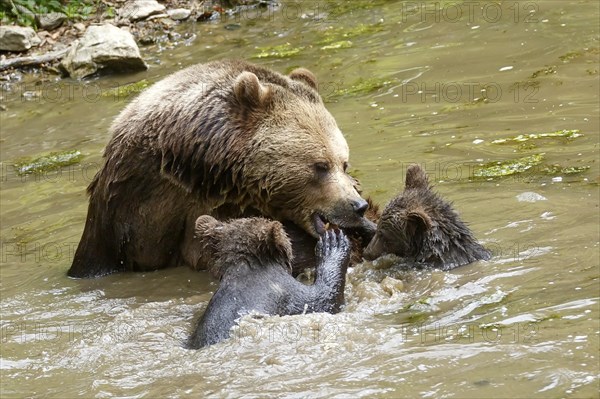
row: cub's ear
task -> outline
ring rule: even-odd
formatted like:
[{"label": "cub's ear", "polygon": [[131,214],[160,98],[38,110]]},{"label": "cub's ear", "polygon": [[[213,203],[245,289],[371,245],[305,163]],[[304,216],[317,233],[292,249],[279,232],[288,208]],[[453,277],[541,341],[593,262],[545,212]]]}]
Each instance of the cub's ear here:
[{"label": "cub's ear", "polygon": [[195,226],[195,237],[201,237],[207,233],[212,231],[223,224],[211,216],[207,215],[202,215],[196,219]]},{"label": "cub's ear", "polygon": [[271,224],[266,242],[268,251],[275,260],[284,264],[291,270],[291,266],[293,255],[291,242],[281,223],[275,221]]},{"label": "cub's ear", "polygon": [[409,211],[406,215],[406,231],[408,236],[415,237],[420,237],[433,227],[433,222],[427,213],[422,209],[417,209]]},{"label": "cub's ear", "polygon": [[413,164],[408,167],[406,175],[405,189],[412,188],[414,189],[419,188],[428,188],[429,186],[428,178],[424,170],[418,165]]},{"label": "cub's ear", "polygon": [[318,84],[317,79],[313,73],[308,70],[304,68],[297,68],[290,73],[289,76],[291,79],[305,83],[313,89],[318,90]]},{"label": "cub's ear", "polygon": [[257,76],[253,72],[244,71],[237,77],[233,87],[234,93],[238,101],[242,104],[247,104],[251,106],[259,106],[269,100],[271,96],[271,92],[269,88],[261,84]]}]

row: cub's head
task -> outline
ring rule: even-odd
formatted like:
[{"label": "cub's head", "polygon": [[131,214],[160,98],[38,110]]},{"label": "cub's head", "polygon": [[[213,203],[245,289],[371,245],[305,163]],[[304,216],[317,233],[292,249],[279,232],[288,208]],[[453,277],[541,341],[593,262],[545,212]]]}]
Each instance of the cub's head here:
[{"label": "cub's head", "polygon": [[411,260],[447,270],[482,259],[489,260],[492,254],[477,242],[471,231],[450,204],[433,191],[423,170],[418,165],[412,165],[407,169],[405,191],[390,202],[384,210],[378,225],[376,234],[363,253],[365,259],[372,260],[386,253],[392,253]]},{"label": "cub's head", "polygon": [[330,222],[342,228],[356,231],[370,240],[375,230],[375,225],[364,217],[368,204],[359,194],[356,181],[348,174],[349,161],[349,150],[345,139],[331,114],[327,111],[317,90],[318,86],[315,76],[306,69],[296,69],[287,77],[279,75],[279,80],[245,71],[237,76],[234,86],[234,92],[240,109],[244,110],[245,120],[254,125],[255,129],[245,154],[247,160],[243,168],[243,176],[252,187],[253,202],[258,204],[263,214],[281,221],[290,220],[315,238],[324,232],[326,223]]},{"label": "cub's head", "polygon": [[222,222],[208,215],[202,215],[195,222],[195,236],[201,247],[201,263],[214,275],[220,278],[228,267],[245,264],[253,268],[269,264],[280,264],[283,268],[291,269],[292,249],[290,241],[284,230],[281,223],[263,218],[253,218],[233,219],[227,222]]},{"label": "cub's head", "polygon": [[427,234],[433,229],[437,227],[438,212],[447,210],[454,213],[445,202],[439,198],[431,189],[426,173],[417,165],[410,165],[407,171],[404,191],[390,202],[383,211],[377,227],[377,232],[363,253],[365,259],[372,260],[387,253],[405,257],[414,257],[422,250]]}]

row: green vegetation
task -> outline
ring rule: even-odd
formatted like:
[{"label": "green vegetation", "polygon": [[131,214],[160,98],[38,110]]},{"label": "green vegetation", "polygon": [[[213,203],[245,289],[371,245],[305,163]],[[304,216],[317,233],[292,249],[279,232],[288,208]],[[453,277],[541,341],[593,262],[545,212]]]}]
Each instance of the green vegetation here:
[{"label": "green vegetation", "polygon": [[553,132],[545,133],[539,133],[523,134],[515,136],[516,137],[497,139],[493,141],[492,140],[492,144],[509,144],[520,143],[529,141],[534,140],[548,138],[564,138],[570,140],[583,136],[579,130],[568,130],[564,129]]},{"label": "green vegetation", "polygon": [[488,99],[484,97],[477,97],[471,101],[460,104],[454,104],[442,107],[438,113],[446,113],[456,111],[461,111],[470,109],[481,106],[481,105],[490,103]]},{"label": "green vegetation", "polygon": [[102,92],[102,97],[112,97],[118,100],[124,99],[134,94],[136,94],[142,91],[151,85],[145,78],[143,80],[136,82],[124,85],[118,86],[114,88],[106,90]]},{"label": "green vegetation", "polygon": [[402,309],[403,314],[403,318],[405,322],[413,324],[422,322],[429,318],[433,309],[432,305],[430,303],[430,297],[424,297],[412,302],[405,304]]},{"label": "green vegetation", "polygon": [[352,38],[365,35],[370,34],[377,32],[382,31],[384,28],[382,23],[378,23],[370,25],[361,24],[353,28],[340,27],[330,28],[322,32],[323,38],[317,43],[322,45],[326,45],[337,42],[347,41]]},{"label": "green vegetation", "polygon": [[114,9],[105,5],[101,0],[72,0],[68,1],[48,0],[0,0],[0,22],[4,24],[15,23],[25,26],[36,26],[35,15],[53,12],[60,12],[66,15],[69,20],[78,20],[87,19],[93,14],[105,11],[109,15],[114,14]]},{"label": "green vegetation", "polygon": [[286,43],[281,45],[268,47],[259,47],[257,48],[260,52],[252,56],[252,58],[285,58],[294,56],[300,53],[305,47],[293,47],[290,43]]},{"label": "green vegetation", "polygon": [[[496,139],[491,142],[493,144],[502,144],[515,145],[518,150],[523,151],[532,150],[538,146],[537,141],[545,139],[556,139],[568,142],[584,135],[578,130],[572,130],[564,129],[551,132],[522,134],[512,137]],[[512,161],[498,162],[493,162],[482,166],[482,169],[475,171],[475,177],[482,178],[490,178],[501,177],[524,172],[533,166],[537,166],[541,164],[544,154],[537,154]],[[545,164],[537,168],[537,173],[541,175],[562,176],[582,173],[590,169],[590,166],[567,166],[556,164]]]},{"label": "green vegetation", "polygon": [[574,59],[583,55],[583,53],[579,51],[571,51],[573,52],[569,52],[561,56],[559,56],[559,59],[564,62],[568,62]]},{"label": "green vegetation", "polygon": [[367,94],[373,92],[394,82],[393,80],[389,80],[381,78],[373,78],[365,79],[361,78],[356,81],[348,88],[343,88],[336,90],[332,93],[332,96],[340,96],[349,95],[351,96],[363,94]]},{"label": "green vegetation", "polygon": [[[545,153],[539,153],[513,160],[492,162],[480,165],[476,167],[473,174],[475,178],[499,178],[525,172],[535,166],[539,166],[536,170],[536,174],[543,175],[560,176],[577,174],[582,173],[590,169],[589,165],[579,166],[566,166],[558,164],[542,164]],[[557,139],[565,141],[571,141],[584,135],[578,130],[572,130],[564,129],[551,132],[522,134],[512,137],[496,139],[490,143],[495,144],[502,144],[515,145],[518,150],[531,150],[537,147],[536,141],[544,139]]]},{"label": "green vegetation", "polygon": [[565,167],[558,164],[554,164],[550,165],[546,165],[542,171],[550,175],[569,175],[581,173],[586,171],[590,169],[590,166],[570,166]]},{"label": "green vegetation", "polygon": [[497,161],[484,164],[479,167],[475,168],[473,175],[476,178],[495,178],[513,175],[513,174],[522,173],[542,163],[545,154],[537,154],[513,160],[503,161]]},{"label": "green vegetation", "polygon": [[567,63],[573,60],[586,55],[586,54],[598,56],[596,55],[600,54],[600,49],[597,47],[589,47],[581,50],[568,52],[567,53],[563,55],[558,57],[559,59],[565,63]]},{"label": "green vegetation", "polygon": [[428,319],[430,316],[430,314],[423,312],[416,312],[410,314],[405,317],[406,323],[413,324],[421,323]]},{"label": "green vegetation", "polygon": [[338,49],[349,48],[353,46],[353,42],[347,40],[345,41],[341,41],[335,42],[325,46],[321,47],[321,50],[327,50]]},{"label": "green vegetation", "polygon": [[556,74],[557,71],[557,67],[553,65],[554,66],[549,66],[547,67],[534,72],[534,73],[529,77],[534,79],[537,78],[539,76],[545,75]]},{"label": "green vegetation", "polygon": [[21,176],[37,173],[43,173],[63,167],[79,163],[83,157],[80,151],[76,150],[70,150],[72,151],[54,152],[34,158],[22,158],[17,160],[13,163],[16,173]]}]

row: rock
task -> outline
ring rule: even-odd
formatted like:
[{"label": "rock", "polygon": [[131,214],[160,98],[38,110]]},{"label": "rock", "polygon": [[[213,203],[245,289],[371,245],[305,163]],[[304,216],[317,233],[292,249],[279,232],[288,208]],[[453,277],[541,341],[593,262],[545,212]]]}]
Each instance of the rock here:
[{"label": "rock", "polygon": [[168,30],[174,27],[174,26],[178,23],[173,20],[169,18],[163,18],[159,20],[160,23],[163,28],[164,29]]},{"label": "rock", "polygon": [[33,29],[29,27],[11,26],[0,26],[0,50],[9,51],[25,51],[29,49],[33,46],[37,46],[41,43],[41,39],[38,37]]},{"label": "rock", "polygon": [[[147,20],[144,21],[150,21],[158,19],[164,19],[169,17],[168,14],[164,13],[160,13],[162,14],[155,14],[145,19]],[[170,20],[173,22],[175,21]]]},{"label": "rock", "polygon": [[165,6],[159,3],[155,0],[131,0],[126,3],[118,12],[119,19],[127,19],[131,21],[135,21],[144,19],[154,14],[160,13],[165,10]]},{"label": "rock", "polygon": [[73,25],[74,28],[81,32],[84,32],[86,28],[85,24],[78,22]]},{"label": "rock", "polygon": [[70,76],[79,79],[93,74],[100,70],[129,71],[146,70],[147,66],[141,57],[139,50],[131,33],[110,24],[105,24],[98,26],[89,26],[83,37],[72,44],[68,54],[61,63],[61,68],[68,72]]},{"label": "rock", "polygon": [[37,23],[38,27],[47,30],[52,30],[59,27],[66,19],[67,17],[64,13],[56,12],[53,12],[45,14],[37,14],[35,18]]},{"label": "rock", "polygon": [[537,193],[533,192],[525,192],[518,194],[516,197],[519,202],[525,202],[534,203],[540,201],[545,201],[548,199],[543,196]]},{"label": "rock", "polygon": [[167,14],[168,14],[170,18],[176,21],[188,19],[191,14],[191,10],[180,8],[176,9],[167,10]]},{"label": "rock", "polygon": [[148,35],[147,35],[140,37],[139,40],[138,40],[141,45],[149,45],[153,44],[157,42],[157,40],[155,37]]},{"label": "rock", "polygon": [[57,51],[60,50],[66,49],[68,46],[66,44],[59,42],[53,45],[53,50]]}]

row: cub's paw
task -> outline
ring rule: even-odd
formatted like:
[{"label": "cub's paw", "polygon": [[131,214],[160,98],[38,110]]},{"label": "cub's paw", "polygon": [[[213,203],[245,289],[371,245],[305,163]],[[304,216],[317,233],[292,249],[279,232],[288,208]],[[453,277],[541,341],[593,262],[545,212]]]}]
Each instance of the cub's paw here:
[{"label": "cub's paw", "polygon": [[331,264],[341,266],[345,263],[349,262],[351,251],[351,247],[350,242],[344,233],[340,230],[335,231],[333,230],[328,230],[322,235],[321,235],[317,244],[315,251],[318,263],[327,265]]}]

